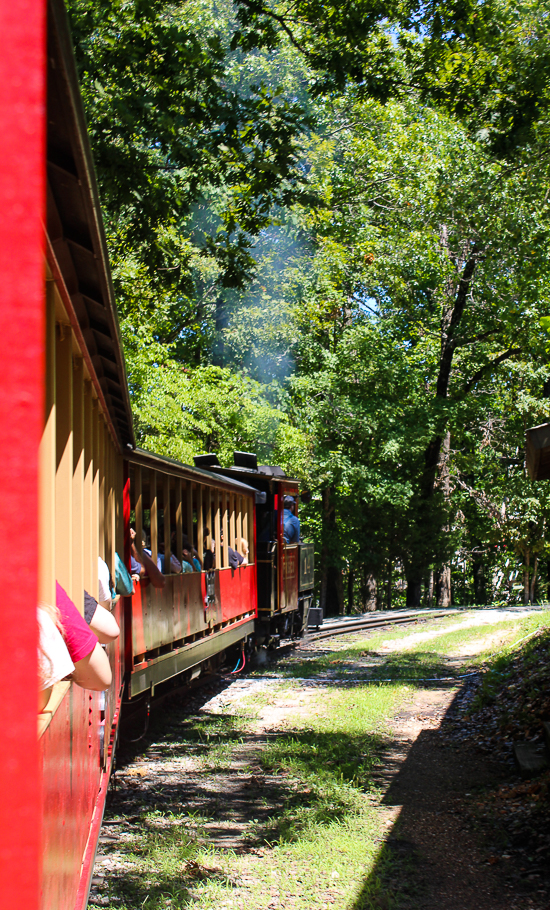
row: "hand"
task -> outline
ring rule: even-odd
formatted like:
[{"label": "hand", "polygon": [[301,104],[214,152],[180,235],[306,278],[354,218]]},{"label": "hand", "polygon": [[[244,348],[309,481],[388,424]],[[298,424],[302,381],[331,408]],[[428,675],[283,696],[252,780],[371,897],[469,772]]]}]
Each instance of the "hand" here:
[{"label": "hand", "polygon": [[130,527],[130,540],[133,542],[135,540],[136,536],[136,532],[134,528],[132,527]]}]

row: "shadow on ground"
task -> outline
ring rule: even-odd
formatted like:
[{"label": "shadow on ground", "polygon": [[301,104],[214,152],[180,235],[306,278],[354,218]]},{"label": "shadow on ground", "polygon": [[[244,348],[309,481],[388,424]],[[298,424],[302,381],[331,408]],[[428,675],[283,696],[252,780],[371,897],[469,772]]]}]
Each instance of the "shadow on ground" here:
[{"label": "shadow on ground", "polygon": [[[218,882],[226,888],[240,885],[220,870],[196,862],[201,845],[247,853],[275,843],[295,843],[308,829],[344,821],[364,803],[364,794],[380,786],[384,792],[383,806],[399,808],[399,819],[382,846],[376,863],[349,910],[510,910],[511,905],[479,835],[467,823],[461,807],[464,795],[494,784],[504,772],[501,766],[447,742],[440,729],[424,730],[412,745],[376,733],[356,735],[303,729],[256,735],[244,732],[248,718],[199,712],[207,701],[229,684],[219,681],[185,701],[180,695],[166,701],[153,717],[146,739],[137,744],[126,744],[120,752],[116,788],[111,797],[105,828],[122,816],[126,819],[125,852],[143,860],[142,872],[136,875],[136,866],[118,867],[113,875],[113,886],[125,909],[161,910],[170,898],[174,907],[189,907],[200,897],[201,884]],[[451,676],[448,665],[431,652],[388,655],[375,669],[377,677],[404,680],[422,689],[425,677]],[[133,775],[131,763],[141,759],[145,765],[154,758],[155,769]],[[179,773],[169,766],[183,760],[188,763]],[[454,712],[460,692],[449,708],[448,715]]]},{"label": "shadow on ground", "polygon": [[384,753],[384,775],[387,788],[381,805],[398,809],[397,820],[385,839],[374,867],[366,879],[350,910],[507,910],[535,905],[523,902],[523,897],[537,888],[526,883],[513,890],[508,872],[494,856],[495,844],[506,845],[507,834],[496,816],[481,827],[477,822],[473,807],[478,796],[511,776],[510,768],[471,748],[457,747],[445,732],[447,724],[455,715],[463,692],[462,688],[453,699],[439,727],[423,730],[413,743],[393,741]]}]

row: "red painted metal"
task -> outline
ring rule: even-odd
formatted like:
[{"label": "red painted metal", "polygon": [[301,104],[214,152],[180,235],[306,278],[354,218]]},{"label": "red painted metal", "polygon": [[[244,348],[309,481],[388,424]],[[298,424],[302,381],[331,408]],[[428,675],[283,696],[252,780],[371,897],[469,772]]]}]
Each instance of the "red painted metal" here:
[{"label": "red painted metal", "polygon": [[[45,103],[45,0],[21,0],[15,3],[0,2],[0,33],[3,37],[0,58],[0,296],[0,362],[3,368],[0,401],[0,540],[3,552],[10,554],[10,569],[18,584],[7,586],[3,597],[2,646],[9,659],[9,678],[1,700],[0,801],[2,820],[0,827],[0,909],[36,910],[39,900],[40,826],[40,781],[37,736],[37,561],[27,556],[38,551],[38,448],[43,418],[43,253]],[[26,541],[24,546],[14,546],[13,541]]]},{"label": "red painted metal", "polygon": [[218,572],[222,622],[227,621],[240,615],[247,611],[253,611],[253,615],[257,616],[257,596],[256,565],[242,566],[234,570],[224,568]]},{"label": "red painted metal", "polygon": [[74,910],[85,910],[87,902],[96,854],[99,835],[104,813],[116,740],[118,723],[121,707],[122,689],[118,685],[115,690],[118,694],[115,713],[112,718],[110,728],[105,721],[105,730],[107,750],[107,762],[105,768],[100,777],[99,787],[89,826],[88,836],[83,859],[82,866]]}]

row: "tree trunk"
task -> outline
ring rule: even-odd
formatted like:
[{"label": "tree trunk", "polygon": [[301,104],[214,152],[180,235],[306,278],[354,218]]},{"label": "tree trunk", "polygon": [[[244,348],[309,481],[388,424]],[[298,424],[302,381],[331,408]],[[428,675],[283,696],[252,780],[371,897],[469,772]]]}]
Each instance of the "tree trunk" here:
[{"label": "tree trunk", "polygon": [[422,580],[415,576],[410,578],[407,574],[406,605],[408,607],[415,608],[421,606],[422,588]]},{"label": "tree trunk", "polygon": [[[446,431],[441,443],[438,467],[438,474],[437,485],[442,491],[446,504],[450,499],[450,431]],[[451,569],[449,565],[444,565],[438,570],[436,578],[437,605],[444,607],[450,606],[451,602]],[[450,530],[449,526],[445,525],[442,529],[443,532],[448,534]]]},{"label": "tree trunk", "polygon": [[388,562],[388,571],[387,590],[387,594],[386,605],[388,610],[391,610],[392,604],[392,580],[393,564],[393,560],[390,558]]},{"label": "tree trunk", "polygon": [[483,605],[487,604],[485,569],[483,562],[479,557],[474,557],[472,564],[474,595],[475,604],[479,605]]},{"label": "tree trunk", "polygon": [[350,567],[348,572],[347,585],[347,613],[352,615],[354,608],[354,594],[355,574],[355,570]]},{"label": "tree trunk", "polygon": [[526,552],[524,565],[523,570],[523,585],[524,589],[523,596],[523,601],[524,605],[529,604],[530,592],[530,552],[528,549]]},{"label": "tree trunk", "polygon": [[363,568],[361,591],[361,601],[364,612],[368,612],[376,610],[378,597],[377,584],[377,580],[374,574]]},{"label": "tree trunk", "polygon": [[432,608],[433,604],[434,588],[434,573],[433,569],[430,569],[428,580],[427,591],[427,602],[428,608]]},{"label": "tree trunk", "polygon": [[533,574],[531,579],[530,588],[530,603],[534,604],[536,599],[535,595],[537,578],[538,562],[538,554],[536,554],[534,558],[533,570]]},{"label": "tree trunk", "polygon": [[327,616],[344,613],[343,581],[341,569],[332,559],[337,538],[335,509],[331,499],[331,487],[324,489],[322,496],[323,510],[323,542],[321,552],[321,578],[320,605],[323,610],[323,616]]},{"label": "tree trunk", "polygon": [[442,607],[447,607],[451,605],[451,567],[447,565],[443,567],[437,572],[435,581],[437,606]]}]

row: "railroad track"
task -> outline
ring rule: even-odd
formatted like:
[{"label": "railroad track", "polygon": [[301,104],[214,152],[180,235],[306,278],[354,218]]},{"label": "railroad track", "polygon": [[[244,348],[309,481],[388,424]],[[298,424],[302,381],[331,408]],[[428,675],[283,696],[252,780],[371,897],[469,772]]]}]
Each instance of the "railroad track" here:
[{"label": "railroad track", "polygon": [[322,625],[313,630],[309,630],[301,641],[306,643],[338,635],[397,624],[403,624],[415,622],[419,620],[452,615],[457,615],[464,611],[455,609],[425,609],[410,611],[387,611],[340,619],[331,619],[323,621]]}]

